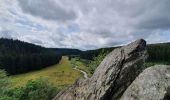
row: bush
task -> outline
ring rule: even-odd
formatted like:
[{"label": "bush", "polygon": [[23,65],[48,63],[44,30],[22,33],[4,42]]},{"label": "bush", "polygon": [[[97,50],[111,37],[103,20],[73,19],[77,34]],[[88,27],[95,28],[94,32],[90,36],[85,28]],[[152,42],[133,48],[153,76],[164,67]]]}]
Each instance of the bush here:
[{"label": "bush", "polygon": [[32,81],[28,81],[28,82],[24,88],[23,89],[23,93],[20,99],[22,100],[26,100],[26,98],[29,98],[29,100],[50,100],[59,92],[59,88],[58,90],[57,88],[52,86],[52,84],[49,84],[47,80],[45,79],[39,79],[35,81],[30,80]]},{"label": "bush", "polygon": [[[9,78],[7,76],[5,71],[1,70],[0,71],[0,95],[5,95],[3,94],[7,91],[10,81],[9,83]],[[1,100],[1,99],[0,98],[0,100]]]},{"label": "bush", "polygon": [[56,94],[61,90],[55,87],[51,84],[49,83],[47,79],[45,79],[41,78],[36,80],[32,80],[28,81],[26,85],[23,87],[19,87],[12,89],[9,88],[10,83],[9,79],[6,74],[5,71],[1,70],[0,71],[0,100],[49,100],[53,99]]},{"label": "bush", "polygon": [[0,96],[0,100],[14,100],[16,99],[6,96]]},{"label": "bush", "polygon": [[9,90],[6,94],[10,97],[15,98],[17,100],[49,100],[53,99],[56,94],[61,90],[55,87],[51,85],[53,84],[48,83],[48,80],[40,78],[40,79],[35,80],[31,80],[27,82],[26,86],[18,88],[16,88]]},{"label": "bush", "polygon": [[99,54],[97,57],[93,57],[93,58],[92,62],[91,60],[88,66],[90,70],[91,74],[93,74],[95,70],[103,60],[105,57],[109,52],[104,50],[104,48]]}]

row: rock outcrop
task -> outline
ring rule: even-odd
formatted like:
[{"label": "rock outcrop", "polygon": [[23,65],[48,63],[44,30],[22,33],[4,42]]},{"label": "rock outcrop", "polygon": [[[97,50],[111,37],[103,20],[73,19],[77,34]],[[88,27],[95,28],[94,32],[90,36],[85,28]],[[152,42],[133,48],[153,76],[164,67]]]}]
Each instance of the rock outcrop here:
[{"label": "rock outcrop", "polygon": [[128,88],[124,93],[122,97],[121,96],[121,100],[170,100],[170,66],[160,65],[155,65],[155,66],[148,68],[142,72]]},{"label": "rock outcrop", "polygon": [[109,54],[108,54],[95,71],[95,72],[91,78],[84,80],[78,80],[74,85],[63,91],[58,94],[54,99],[55,100],[115,100],[121,97],[121,96],[128,87],[135,79],[138,75],[144,68],[144,64],[145,60],[147,57],[146,46],[146,42],[142,39],[140,39],[128,45],[114,50]]}]

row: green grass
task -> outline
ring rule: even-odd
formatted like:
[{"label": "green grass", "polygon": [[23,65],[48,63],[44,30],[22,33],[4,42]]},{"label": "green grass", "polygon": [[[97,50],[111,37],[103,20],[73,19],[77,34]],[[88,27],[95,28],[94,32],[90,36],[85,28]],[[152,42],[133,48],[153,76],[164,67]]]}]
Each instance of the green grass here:
[{"label": "green grass", "polygon": [[93,75],[89,72],[91,71],[87,68],[89,67],[86,67],[84,63],[80,60],[76,58],[72,58],[71,61],[72,64],[77,66],[77,68],[82,70],[86,72],[88,75],[88,77],[91,77]]},{"label": "green grass", "polygon": [[46,78],[53,84],[54,84],[54,86],[58,87],[62,87],[68,85],[73,84],[77,78],[81,77],[81,73],[79,71],[72,69],[72,66],[69,60],[68,61],[68,57],[62,57],[62,59],[59,64],[54,65],[50,67],[45,68],[41,70],[30,72],[22,74],[11,76],[12,84],[14,85],[11,87],[16,87],[25,85],[26,84],[28,80],[32,80],[37,79],[41,77]]}]

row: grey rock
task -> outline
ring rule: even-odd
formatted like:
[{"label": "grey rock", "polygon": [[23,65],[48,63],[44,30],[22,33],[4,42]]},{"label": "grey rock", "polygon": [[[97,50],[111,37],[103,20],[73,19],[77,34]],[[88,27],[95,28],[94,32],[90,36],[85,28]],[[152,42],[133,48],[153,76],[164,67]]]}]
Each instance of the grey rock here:
[{"label": "grey rock", "polygon": [[119,98],[127,88],[144,68],[144,64],[145,60],[147,57],[146,46],[146,42],[142,39],[140,39],[128,45],[114,50],[105,57],[104,59],[95,71],[95,72],[92,77],[85,80],[78,80],[74,85],[63,91],[58,94],[54,99],[55,100],[114,100]]},{"label": "grey rock", "polygon": [[124,93],[122,97],[121,96],[121,100],[170,100],[170,66],[160,65],[155,65],[155,66],[148,68],[142,72],[128,88]]}]

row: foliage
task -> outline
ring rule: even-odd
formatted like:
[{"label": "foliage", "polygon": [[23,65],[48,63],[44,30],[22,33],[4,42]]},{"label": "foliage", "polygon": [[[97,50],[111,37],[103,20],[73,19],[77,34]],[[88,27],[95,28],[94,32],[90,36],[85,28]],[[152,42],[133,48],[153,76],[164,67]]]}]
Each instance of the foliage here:
[{"label": "foliage", "polygon": [[81,52],[80,57],[81,59],[94,60],[94,57],[97,57],[101,52],[105,51],[106,53],[109,52],[110,52],[114,49],[118,47],[111,47],[109,48],[104,48],[93,50],[89,50]]},{"label": "foliage", "polygon": [[145,65],[146,68],[150,67],[155,65],[155,63],[151,62],[146,62]]},{"label": "foliage", "polygon": [[48,81],[48,80],[40,78],[40,79],[35,80],[31,80],[27,82],[27,84],[23,87],[15,88],[8,91],[7,94],[8,96],[14,98],[18,100],[50,100],[61,90],[55,87],[51,84]]},{"label": "foliage", "polygon": [[59,62],[61,58],[61,55],[56,53],[52,50],[48,49],[35,45],[29,43],[23,42],[17,40],[7,39],[0,39],[0,69],[4,69],[10,74],[15,74],[24,73],[29,71],[36,70],[49,66],[55,64]]},{"label": "foliage", "polygon": [[7,90],[10,82],[9,79],[6,74],[5,71],[1,70],[0,71],[0,95],[3,95]]},{"label": "foliage", "polygon": [[90,70],[91,74],[93,74],[95,70],[98,66],[103,60],[105,57],[109,52],[110,51],[106,51],[103,49],[96,58],[95,55],[93,59],[88,66]]},{"label": "foliage", "polygon": [[167,62],[170,62],[170,55],[169,57],[170,53],[170,43],[162,43],[160,44],[156,44],[148,45],[147,48],[149,55],[148,61],[151,62],[162,62],[166,64],[170,64],[170,63]]},{"label": "foliage", "polygon": [[1,95],[3,96],[0,96],[0,100],[16,100],[16,99],[5,95]]},{"label": "foliage", "polygon": [[[147,45],[147,49],[149,56],[148,60],[146,61],[148,62],[152,62],[157,63],[166,64],[170,65],[170,55],[169,57],[170,53],[170,43],[160,43],[156,44],[151,44]],[[102,50],[109,52],[115,49],[116,48],[118,47],[112,47],[110,48],[106,48],[94,50],[90,50],[82,52],[80,55],[80,57],[81,59],[94,60],[94,57],[97,57]],[[92,68],[94,70],[95,68],[96,67]],[[93,66],[95,64],[94,62]]]},{"label": "foliage", "polygon": [[4,71],[0,70],[0,100],[51,100],[60,90],[60,89],[55,87],[51,84],[50,84],[48,80],[44,78],[40,78],[36,80],[29,80],[26,85],[22,87],[17,87],[12,89],[8,86],[11,85],[9,81],[8,81],[9,79],[7,75],[6,77],[6,73]]}]

